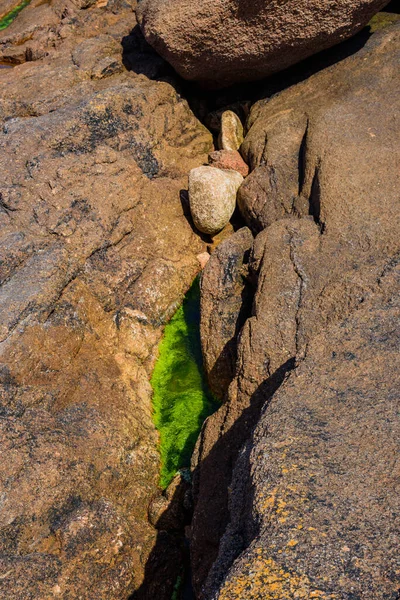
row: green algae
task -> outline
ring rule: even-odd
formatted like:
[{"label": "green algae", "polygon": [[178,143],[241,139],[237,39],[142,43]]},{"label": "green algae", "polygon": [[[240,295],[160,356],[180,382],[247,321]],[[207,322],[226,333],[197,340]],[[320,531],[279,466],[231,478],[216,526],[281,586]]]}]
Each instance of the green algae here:
[{"label": "green algae", "polygon": [[159,358],[154,369],[151,381],[153,389],[153,418],[160,435],[161,472],[160,477],[161,488],[166,488],[178,470],[189,465],[194,446],[204,420],[217,409],[218,405],[208,388],[203,370],[200,340],[200,298],[199,281],[197,277],[187,294],[182,305],[166,326],[164,336],[159,348]]},{"label": "green algae", "polygon": [[24,0],[20,4],[10,11],[0,19],[0,31],[3,30],[11,24],[17,16],[30,2],[30,0]]},{"label": "green algae", "polygon": [[174,587],[173,594],[171,598],[171,600],[179,600],[183,581],[181,576],[178,576]]},{"label": "green algae", "polygon": [[391,25],[396,22],[400,19],[400,15],[395,13],[391,13],[382,11],[376,14],[371,20],[368,24],[370,29],[370,33],[373,33]]}]

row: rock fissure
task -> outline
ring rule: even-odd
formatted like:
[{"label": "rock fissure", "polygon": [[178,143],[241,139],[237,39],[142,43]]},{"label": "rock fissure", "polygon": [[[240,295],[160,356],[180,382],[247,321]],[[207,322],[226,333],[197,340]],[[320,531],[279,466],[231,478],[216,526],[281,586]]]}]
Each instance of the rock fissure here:
[{"label": "rock fissure", "polygon": [[295,238],[292,234],[289,241],[290,253],[290,259],[292,263],[294,271],[299,279],[299,288],[297,304],[295,316],[296,329],[295,332],[295,338],[296,358],[298,361],[301,357],[305,358],[306,349],[303,350],[300,346],[299,334],[301,327],[301,311],[305,292],[307,288],[307,274],[302,268],[296,257],[296,249]]},{"label": "rock fissure", "polygon": [[[0,103],[3,187],[0,217],[1,317],[5,338],[0,357],[0,435],[8,452],[0,473],[3,522],[0,527],[0,594],[20,600],[80,597],[113,600],[194,597],[204,600],[323,598],[398,597],[395,533],[397,508],[395,493],[397,434],[394,404],[398,388],[398,205],[396,191],[398,140],[394,115],[399,97],[394,76],[398,26],[372,37],[352,55],[338,50],[336,59],[309,78],[300,66],[293,87],[272,80],[254,94],[268,98],[255,104],[235,100],[236,91],[208,94],[183,84],[141,38],[131,2],[32,1],[0,41],[0,58],[17,65],[12,74],[0,71],[5,93]],[[201,282],[201,342],[208,384],[223,405],[203,423],[192,459],[192,485],[186,468],[171,480],[179,463],[169,464],[163,448],[178,441],[180,421],[190,416],[175,400],[159,408],[160,422],[169,423],[162,441],[164,492],[159,489],[158,435],[152,419],[150,376],[157,378],[156,349],[169,346],[163,356],[176,356],[179,343],[159,346],[163,330],[202,265],[207,245],[212,252]],[[233,128],[234,146],[221,134],[223,153],[208,160],[221,173],[232,168],[244,176],[237,202],[248,227],[236,228],[240,218],[233,217],[232,235],[217,248],[194,230],[184,199],[188,173],[203,167],[213,140],[188,107],[184,95],[216,135],[222,116]],[[255,40],[266,3],[260,0],[246,23],[246,6],[221,18],[218,2],[199,16],[209,22],[217,15],[216,27],[201,28],[207,43],[223,25],[219,57],[205,76],[194,65],[203,52],[194,36],[190,52],[181,47],[190,78],[209,83],[220,72],[218,84],[225,85],[233,78],[260,78]],[[282,67],[355,32],[381,4],[366,0],[356,17],[348,10],[343,24],[339,6],[322,13],[317,2],[307,4],[297,56],[288,57],[286,45],[268,58]],[[142,0],[138,12],[144,32],[155,46],[181,14],[158,0]],[[239,18],[241,35],[253,33],[240,68],[223,62],[240,45],[228,28]],[[297,33],[299,12],[286,30],[284,24],[292,9],[285,5],[278,20],[262,19],[273,29],[272,46],[283,33]],[[178,453],[187,466],[203,412]],[[165,379],[176,397],[187,376],[171,369]],[[194,592],[182,568],[190,537]],[[236,150],[242,140],[239,118],[249,113],[248,131],[240,150],[252,173]],[[190,391],[205,389],[198,366]],[[184,24],[197,22],[198,5]],[[192,371],[183,351],[181,369]],[[321,37],[315,27],[314,8],[318,11]],[[29,230],[29,245],[17,237]],[[158,20],[160,7],[172,18]],[[254,63],[244,68],[253,51]],[[169,326],[180,329],[174,316]]]},{"label": "rock fissure", "polygon": [[[228,598],[292,599],[294,595],[324,598],[397,597],[397,578],[386,577],[377,565],[392,564],[393,539],[382,514],[398,504],[390,493],[382,501],[381,481],[392,490],[395,467],[388,446],[395,448],[398,423],[392,411],[397,378],[387,380],[387,362],[395,364],[398,275],[397,271],[399,215],[395,179],[389,165],[391,153],[399,154],[392,133],[392,120],[377,107],[389,89],[391,99],[397,95],[392,78],[399,26],[380,34],[355,55],[252,108],[251,126],[243,146],[245,156],[251,159],[253,169],[238,197],[248,224],[257,232],[251,258],[257,275],[253,312],[240,333],[237,365],[225,405],[203,429],[202,458],[197,458],[197,483],[192,534],[192,550],[195,588],[198,597],[206,600]],[[271,198],[285,188],[260,163],[265,157],[274,166],[274,142],[289,147],[296,136],[297,182],[296,219],[275,211]],[[245,423],[249,397],[256,383],[282,363],[279,357],[288,352],[293,371],[275,391],[261,386],[261,410],[252,427],[245,428],[237,447],[227,435],[240,422]],[[307,111],[307,133],[297,145],[297,126],[275,125],[287,108],[300,113]],[[211,473],[227,486],[226,494],[219,490],[219,506],[209,491]],[[369,87],[371,73],[380,59],[391,66],[374,79],[374,88]],[[221,516],[219,520],[206,515],[206,503]],[[224,458],[208,464],[216,448]],[[360,536],[369,551],[360,555]],[[338,129],[338,115],[346,115],[345,124]],[[343,97],[335,91],[343,84],[347,92]],[[372,163],[377,167],[373,177],[368,176]],[[251,181],[257,181],[256,192],[250,192]],[[380,100],[372,107],[370,94]],[[219,525],[219,536],[212,530]]]}]

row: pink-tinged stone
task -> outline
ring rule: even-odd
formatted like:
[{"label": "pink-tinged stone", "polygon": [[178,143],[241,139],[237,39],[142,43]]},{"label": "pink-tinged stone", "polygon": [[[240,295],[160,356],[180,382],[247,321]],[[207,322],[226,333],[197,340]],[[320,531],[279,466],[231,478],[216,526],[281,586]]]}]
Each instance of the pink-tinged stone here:
[{"label": "pink-tinged stone", "polygon": [[209,164],[214,167],[221,169],[230,170],[234,170],[240,173],[245,178],[249,173],[249,168],[247,164],[246,164],[238,151],[221,150],[212,152],[209,156]]},{"label": "pink-tinged stone", "polygon": [[201,270],[203,270],[208,262],[210,258],[210,254],[208,252],[204,252],[204,253],[199,254],[198,253],[197,258],[200,264]]}]

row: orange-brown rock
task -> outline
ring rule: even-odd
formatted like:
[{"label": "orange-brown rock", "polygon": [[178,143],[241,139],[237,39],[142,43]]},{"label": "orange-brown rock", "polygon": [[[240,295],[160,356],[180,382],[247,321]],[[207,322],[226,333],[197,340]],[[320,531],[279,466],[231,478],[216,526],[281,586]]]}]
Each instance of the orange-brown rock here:
[{"label": "orange-brown rock", "polygon": [[[253,171],[245,183],[241,207],[249,225],[257,234],[248,268],[255,287],[252,313],[239,333],[237,370],[223,407],[205,422],[194,459],[195,511],[192,532],[192,559],[195,584],[199,598],[241,599],[342,598],[396,598],[400,583],[395,559],[399,508],[395,485],[399,472],[393,458],[399,451],[398,411],[398,265],[400,252],[399,157],[399,82],[396,76],[400,31],[398,24],[374,35],[361,51],[253,108],[242,150]],[[257,172],[257,189],[246,186]]]},{"label": "orange-brown rock", "polygon": [[[151,391],[149,380],[163,326],[200,268],[196,256],[206,249],[184,216],[179,192],[187,186],[187,172],[205,161],[212,147],[211,138],[170,84],[152,81],[124,68],[121,41],[124,36],[124,55],[142,71],[147,60],[131,32],[136,21],[129,3],[96,4],[55,1],[26,8],[0,39],[2,57],[25,63],[0,73],[2,92],[0,111],[1,118],[0,273],[0,420],[2,457],[0,471],[0,596],[9,600],[46,599],[125,600],[134,590],[144,589],[145,565],[156,539],[156,531],[148,522],[147,508],[157,491],[159,465],[157,433],[151,418]],[[163,581],[156,597],[167,598],[175,582]]]}]

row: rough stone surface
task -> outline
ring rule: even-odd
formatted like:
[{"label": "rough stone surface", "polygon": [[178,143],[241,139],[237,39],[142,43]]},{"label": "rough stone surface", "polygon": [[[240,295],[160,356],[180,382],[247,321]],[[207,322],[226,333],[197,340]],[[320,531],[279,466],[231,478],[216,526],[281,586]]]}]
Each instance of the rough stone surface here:
[{"label": "rough stone surface", "polygon": [[209,156],[209,164],[216,168],[228,170],[234,170],[239,172],[243,177],[247,176],[249,172],[249,168],[247,164],[246,164],[238,151],[221,150],[212,152]]},{"label": "rough stone surface", "polygon": [[222,113],[221,118],[221,126],[219,138],[219,145],[220,149],[234,152],[239,149],[244,139],[244,135],[243,126],[238,116],[233,111],[227,110]]},{"label": "rough stone surface", "polygon": [[229,221],[236,207],[236,201],[237,191],[244,178],[236,171],[230,171],[218,169],[210,166],[201,166],[190,171],[189,176],[189,195],[190,209],[194,224],[199,231],[207,234],[214,235],[223,229]]},{"label": "rough stone surface", "polygon": [[242,228],[221,244],[213,254],[203,272],[201,279],[201,326],[200,330],[204,363],[211,391],[218,398],[222,400],[235,374],[237,336],[244,322],[249,310],[246,301],[247,290],[245,281],[247,273],[246,268],[249,252],[253,242],[253,236],[248,228]]},{"label": "rough stone surface", "polygon": [[[158,437],[151,419],[151,391],[149,380],[164,322],[170,316],[199,269],[197,257],[206,247],[194,233],[183,211],[179,191],[187,187],[187,172],[205,161],[212,147],[211,135],[195,119],[188,106],[168,83],[154,82],[123,67],[121,39],[126,36],[126,50],[140,71],[145,60],[134,44],[135,16],[129,3],[112,2],[106,5],[57,1],[28,7],[0,37],[1,56],[26,63],[0,72],[1,95],[0,294],[0,431],[2,454],[0,472],[0,596],[8,600],[51,599],[124,600],[137,589],[137,598],[145,597],[151,568],[145,565],[159,535],[148,522],[147,506],[157,491],[159,460],[157,449]],[[172,590],[153,576],[154,598],[170,598]],[[166,560],[180,562],[172,550]]]},{"label": "rough stone surface", "polygon": [[141,0],[137,10],[142,30],[147,40],[185,79],[197,81],[213,87],[223,87],[238,82],[259,79],[286,68],[321,50],[332,46],[350,37],[363,27],[377,11],[387,4],[387,0],[339,0],[333,4],[317,0],[290,0],[283,3],[264,0],[245,1],[241,0],[202,0],[195,2],[188,0],[176,0],[172,3],[165,0]]},{"label": "rough stone surface", "polygon": [[230,502],[232,520],[221,546],[233,539],[241,539],[243,551],[229,570],[219,591],[210,597],[221,600],[231,600],[235,598],[289,600],[295,597],[329,599],[397,598],[400,583],[398,545],[400,532],[399,513],[400,506],[398,489],[400,474],[398,462],[400,427],[399,415],[400,272],[397,266],[397,281],[390,294],[386,289],[389,272],[380,280],[381,292],[347,319],[329,328],[312,340],[305,360],[276,394],[262,416],[253,436],[240,455],[235,471]]},{"label": "rough stone surface", "polygon": [[[374,35],[361,51],[252,109],[249,132],[241,149],[261,184],[244,211],[252,230],[261,232],[254,241],[249,268],[255,291],[252,314],[240,332],[236,373],[223,407],[205,422],[193,461],[195,509],[192,531],[192,560],[194,581],[199,598],[288,600],[294,597],[338,599],[395,598],[400,586],[397,561],[398,495],[395,491],[398,445],[395,397],[399,398],[397,325],[399,281],[394,275],[400,257],[399,149],[399,82],[396,74],[399,54],[400,26],[394,26]],[[233,480],[232,468],[240,454]],[[250,437],[258,422],[253,442]]]}]

